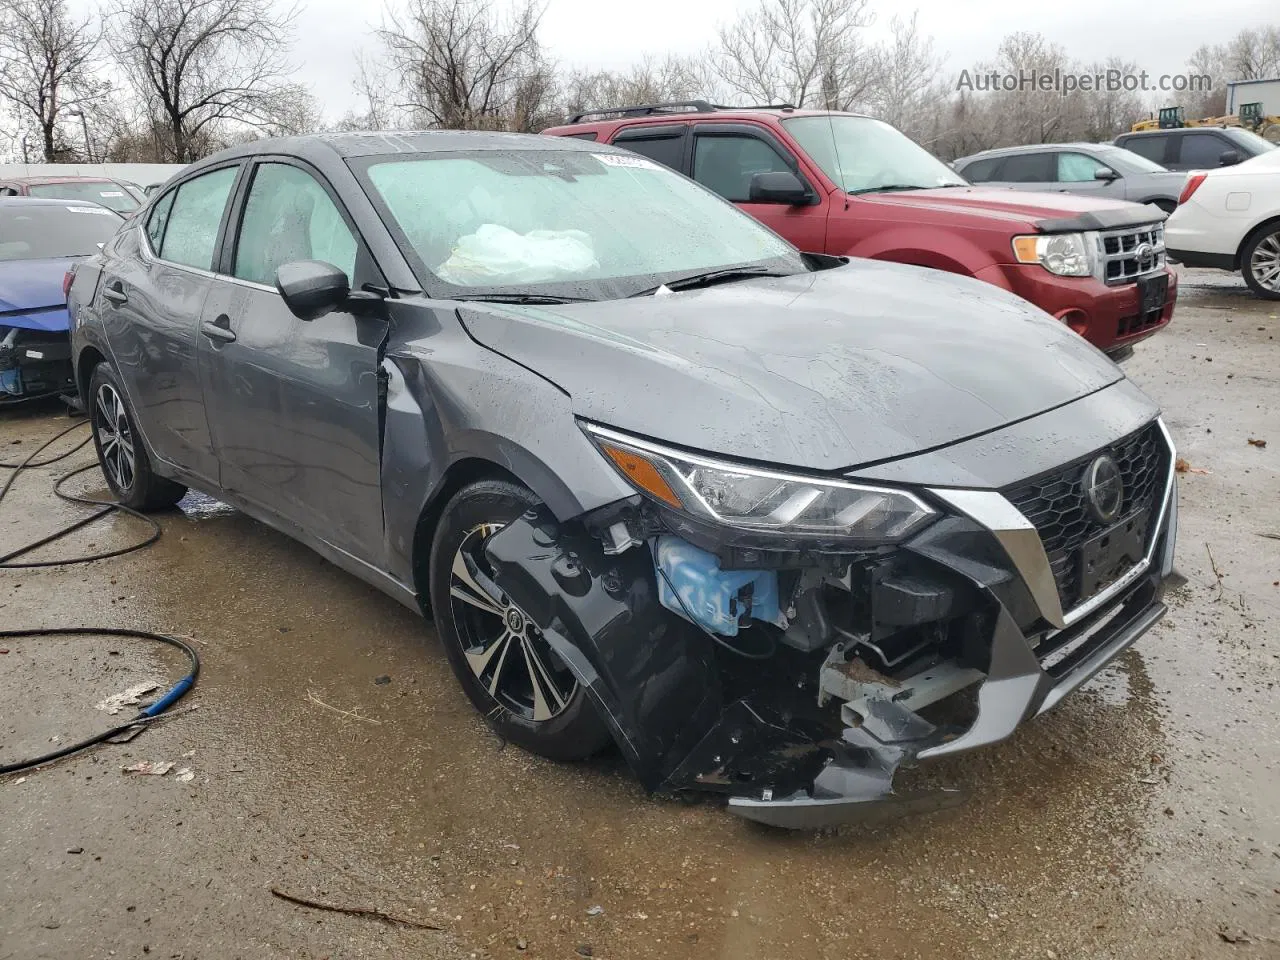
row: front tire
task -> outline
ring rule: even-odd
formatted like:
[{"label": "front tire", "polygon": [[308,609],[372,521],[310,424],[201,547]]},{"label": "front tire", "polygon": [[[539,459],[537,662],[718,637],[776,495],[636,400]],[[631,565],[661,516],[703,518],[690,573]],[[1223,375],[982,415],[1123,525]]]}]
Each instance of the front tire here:
[{"label": "front tire", "polygon": [[476,572],[487,578],[492,572],[482,550],[487,539],[540,502],[529,490],[506,481],[488,480],[466,485],[448,503],[439,522],[430,557],[429,586],[436,626],[453,670],[469,699],[503,738],[531,752],[555,760],[583,759],[602,750],[610,736],[584,689],[525,613],[505,598],[496,601],[479,585]]},{"label": "front tire", "polygon": [[1280,300],[1280,223],[1272,223],[1258,230],[1246,242],[1242,250],[1241,261],[1241,271],[1246,284],[1260,297],[1271,300]]},{"label": "front tire", "polygon": [[121,385],[112,368],[105,362],[95,367],[90,378],[88,411],[94,443],[102,470],[110,488],[121,505],[140,511],[153,511],[172,507],[187,491],[186,487],[156,474],[152,468]]}]

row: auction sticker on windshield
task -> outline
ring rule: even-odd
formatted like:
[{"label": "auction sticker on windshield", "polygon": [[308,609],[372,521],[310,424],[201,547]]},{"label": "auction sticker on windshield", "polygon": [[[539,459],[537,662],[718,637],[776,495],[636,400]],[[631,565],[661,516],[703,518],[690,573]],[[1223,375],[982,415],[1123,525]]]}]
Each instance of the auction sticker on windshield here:
[{"label": "auction sticker on windshield", "polygon": [[105,208],[97,207],[81,207],[69,206],[66,208],[69,212],[76,213],[115,216],[113,212]]},{"label": "auction sticker on windshield", "polygon": [[598,160],[608,166],[653,169],[659,169],[657,164],[643,157],[614,154],[595,154]]}]

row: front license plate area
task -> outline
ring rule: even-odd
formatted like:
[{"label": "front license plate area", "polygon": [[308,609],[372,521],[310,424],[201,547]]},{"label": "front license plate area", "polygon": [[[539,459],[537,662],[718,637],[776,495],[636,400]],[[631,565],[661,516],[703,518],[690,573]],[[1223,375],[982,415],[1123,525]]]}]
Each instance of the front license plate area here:
[{"label": "front license plate area", "polygon": [[1140,313],[1145,316],[1153,312],[1162,311],[1167,299],[1168,291],[1168,274],[1159,275],[1138,280],[1138,288],[1141,304]]},{"label": "front license plate area", "polygon": [[1117,523],[1086,541],[1081,547],[1079,557],[1080,599],[1086,600],[1117,579],[1142,560],[1145,554],[1150,511],[1142,510],[1134,512]]}]

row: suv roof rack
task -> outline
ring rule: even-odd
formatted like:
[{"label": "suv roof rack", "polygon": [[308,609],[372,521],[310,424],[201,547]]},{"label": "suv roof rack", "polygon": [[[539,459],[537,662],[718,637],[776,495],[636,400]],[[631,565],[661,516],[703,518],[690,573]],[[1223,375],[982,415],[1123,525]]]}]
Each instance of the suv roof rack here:
[{"label": "suv roof rack", "polygon": [[684,113],[688,112],[707,113],[725,110],[796,110],[795,106],[787,103],[754,105],[741,107],[714,104],[708,101],[696,99],[695,100],[663,102],[659,103],[613,107],[581,112],[573,115],[568,120],[568,124],[577,124],[589,117],[603,117],[617,115],[625,117],[634,116],[643,116],[668,113]]}]

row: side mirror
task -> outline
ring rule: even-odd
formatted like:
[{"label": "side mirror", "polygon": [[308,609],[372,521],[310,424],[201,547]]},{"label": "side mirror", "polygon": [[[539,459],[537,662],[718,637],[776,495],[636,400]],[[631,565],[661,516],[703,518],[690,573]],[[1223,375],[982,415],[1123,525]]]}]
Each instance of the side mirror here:
[{"label": "side mirror", "polygon": [[1219,154],[1219,166],[1229,166],[1241,163],[1243,159],[1242,155],[1237,151],[1233,149],[1229,149]]},{"label": "side mirror", "polygon": [[308,321],[321,317],[344,305],[350,295],[350,286],[346,274],[337,267],[324,261],[304,260],[281,265],[276,272],[276,287],[290,311],[301,320]]},{"label": "side mirror", "polygon": [[1119,174],[1115,171],[1108,167],[1100,166],[1095,170],[1094,177],[1095,180],[1110,182],[1119,179]]},{"label": "side mirror", "polygon": [[810,201],[810,192],[797,175],[789,171],[775,171],[754,174],[751,178],[749,188],[749,202],[758,203],[777,203],[793,205],[801,205]]}]

